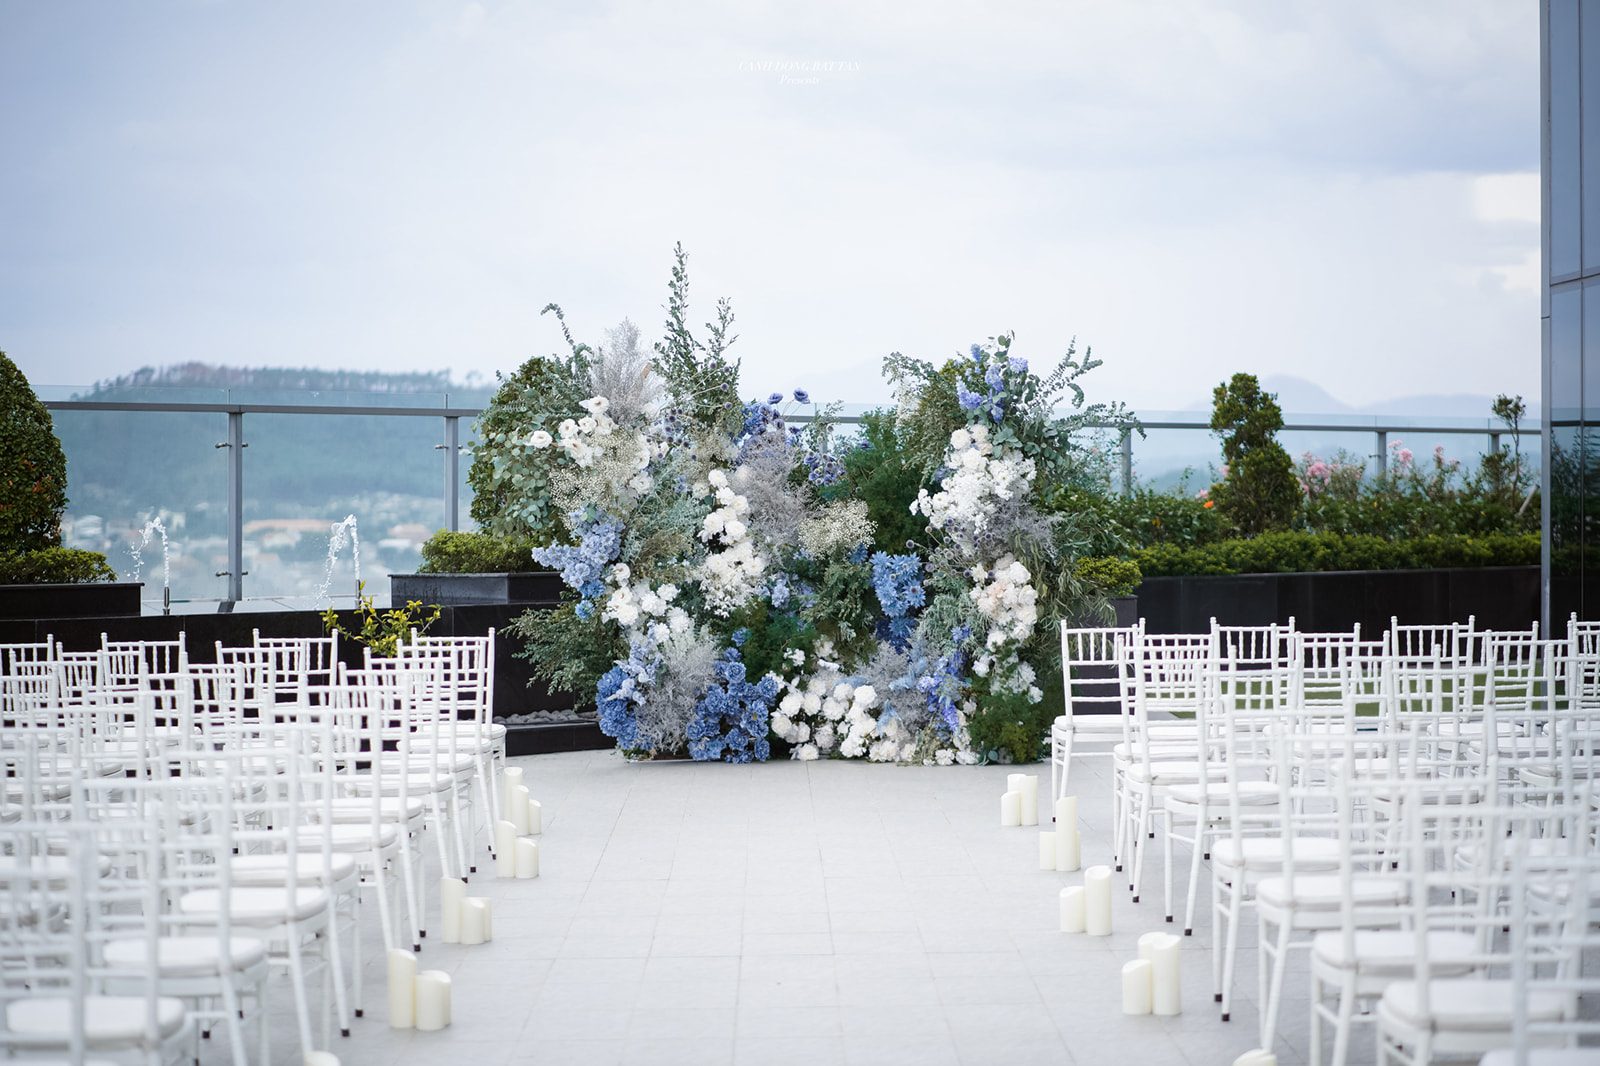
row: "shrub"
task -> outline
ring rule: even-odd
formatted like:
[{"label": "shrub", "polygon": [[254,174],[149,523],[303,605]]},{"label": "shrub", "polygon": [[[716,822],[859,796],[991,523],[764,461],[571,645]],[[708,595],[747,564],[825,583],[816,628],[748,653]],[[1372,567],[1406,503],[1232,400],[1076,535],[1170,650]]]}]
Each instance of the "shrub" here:
[{"label": "shrub", "polygon": [[56,546],[31,551],[13,552],[0,552],[0,584],[89,583],[115,580],[116,575],[102,553]]},{"label": "shrub", "polygon": [[1151,576],[1447,568],[1538,564],[1540,556],[1539,534],[1493,534],[1480,537],[1444,534],[1397,540],[1376,536],[1294,532],[1281,532],[1188,548],[1163,544],[1135,551],[1131,557],[1145,576]]},{"label": "shrub", "polygon": [[875,530],[874,547],[891,554],[905,552],[911,544],[921,548],[926,544],[926,518],[912,511],[911,506],[924,484],[919,472],[908,460],[906,447],[901,439],[893,410],[876,409],[863,415],[861,446],[845,454],[843,461],[851,495],[865,502]]},{"label": "shrub", "polygon": [[330,607],[322,612],[322,620],[326,631],[333,632],[370,648],[373,654],[379,656],[393,656],[400,642],[409,638],[411,631],[425,632],[442,614],[439,605],[426,605],[416,600],[407,601],[404,607],[381,612],[375,608],[373,598],[364,594],[364,583],[358,583],[358,597],[355,618],[361,623],[358,629],[349,628],[340,619],[336,610]]},{"label": "shrub", "polygon": [[533,541],[523,538],[500,537],[484,533],[439,530],[425,542],[421,550],[423,561],[421,573],[476,573],[531,572],[543,569],[532,560]]},{"label": "shrub", "polygon": [[1142,574],[1137,563],[1126,559],[1103,557],[1078,558],[1075,567],[1079,579],[1098,590],[1107,598],[1113,598],[1131,595],[1142,580]]},{"label": "shrub", "polygon": [[1239,373],[1215,389],[1211,428],[1223,439],[1224,479],[1212,488],[1211,497],[1236,531],[1245,536],[1289,528],[1300,505],[1300,494],[1291,459],[1274,436],[1283,426],[1282,414],[1273,394],[1263,392],[1255,375]]},{"label": "shrub", "polygon": [[59,545],[61,516],[67,504],[65,455],[54,431],[51,417],[16,364],[0,351],[0,551],[25,552]]}]

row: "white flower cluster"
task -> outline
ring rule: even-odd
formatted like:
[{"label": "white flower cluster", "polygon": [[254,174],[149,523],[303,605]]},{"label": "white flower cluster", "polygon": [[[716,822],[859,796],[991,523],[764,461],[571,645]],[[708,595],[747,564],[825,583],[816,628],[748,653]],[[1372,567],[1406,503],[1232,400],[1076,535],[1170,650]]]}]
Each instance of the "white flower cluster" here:
[{"label": "white flower cluster", "polygon": [[683,609],[673,605],[680,591],[674,584],[666,583],[653,590],[646,582],[628,583],[631,575],[628,565],[619,563],[609,569],[608,580],[614,587],[607,599],[602,612],[603,619],[613,620],[626,629],[644,626],[655,641],[664,642],[669,635],[687,633],[692,627],[691,619]]},{"label": "white flower cluster", "polygon": [[867,754],[878,725],[871,711],[878,703],[878,694],[870,684],[857,686],[840,678],[837,668],[829,664],[808,678],[798,678],[784,684],[787,690],[772,713],[771,730],[794,746],[793,757],[801,761],[810,761],[835,752],[846,758],[859,758]]},{"label": "white flower cluster", "polygon": [[579,467],[586,467],[593,463],[600,451],[599,438],[609,437],[616,430],[616,423],[608,416],[609,401],[603,396],[595,396],[581,402],[580,406],[590,413],[576,420],[566,419],[559,424],[555,439],[541,429],[530,435],[529,444],[536,448],[548,447],[553,441]]},{"label": "white flower cluster", "polygon": [[820,558],[839,552],[846,552],[870,541],[873,535],[874,527],[865,501],[852,499],[833,501],[822,505],[801,522],[798,533],[799,547],[809,555]]},{"label": "white flower cluster", "polygon": [[1000,558],[991,570],[979,565],[972,568],[970,574],[975,584],[969,595],[979,613],[991,623],[985,645],[992,650],[1012,641],[1019,642],[1029,639],[1038,620],[1037,593],[1031,583],[1031,576],[1027,568],[1008,553]]},{"label": "white flower cluster", "polygon": [[708,475],[707,482],[719,505],[703,519],[700,539],[715,549],[708,553],[699,573],[708,606],[717,613],[725,616],[752,597],[760,588],[760,579],[766,568],[766,561],[756,553],[745,519],[749,510],[748,499],[732,490],[725,471],[713,468]]},{"label": "white flower cluster", "polygon": [[1026,491],[1035,473],[1035,463],[1011,449],[995,450],[990,442],[988,429],[982,423],[952,432],[945,459],[949,472],[940,482],[940,490],[932,494],[922,489],[911,506],[912,512],[926,515],[932,527],[944,531],[958,547],[971,552],[976,546],[977,538],[987,529],[999,505]]}]

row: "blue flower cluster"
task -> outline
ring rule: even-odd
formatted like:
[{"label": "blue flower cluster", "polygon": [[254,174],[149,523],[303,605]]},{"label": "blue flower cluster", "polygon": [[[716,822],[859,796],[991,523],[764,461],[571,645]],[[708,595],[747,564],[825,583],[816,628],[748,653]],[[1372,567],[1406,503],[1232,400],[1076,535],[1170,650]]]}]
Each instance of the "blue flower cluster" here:
[{"label": "blue flower cluster", "polygon": [[960,728],[959,702],[966,685],[964,673],[966,662],[963,646],[970,637],[970,631],[966,626],[956,627],[953,633],[954,647],[936,661],[928,671],[918,678],[917,687],[925,696],[931,718],[947,736],[953,736]]},{"label": "blue flower cluster", "polygon": [[813,484],[821,486],[833,485],[845,476],[844,463],[836,456],[828,453],[810,452],[805,455],[803,462],[808,472],[808,480]]},{"label": "blue flower cluster", "polygon": [[634,705],[643,701],[655,679],[657,660],[655,643],[646,636],[640,636],[631,641],[628,659],[619,661],[601,677],[597,685],[598,724],[603,733],[617,740],[619,748],[625,751],[640,751],[652,749],[657,739],[641,735]]},{"label": "blue flower cluster", "polygon": [[589,512],[575,511],[568,516],[571,529],[580,537],[578,545],[553,545],[533,548],[532,556],[536,562],[559,571],[564,583],[578,592],[587,601],[604,593],[602,577],[605,567],[615,560],[620,549],[623,527],[620,522]]},{"label": "blue flower cluster", "polygon": [[788,582],[786,575],[780,573],[771,582],[769,593],[769,599],[773,608],[781,610],[788,605],[793,591]]},{"label": "blue flower cluster", "polygon": [[923,562],[917,554],[895,555],[879,551],[870,557],[874,590],[887,618],[887,637],[897,647],[905,648],[913,628],[913,622],[909,616],[914,609],[922,607],[927,601],[922,579]]},{"label": "blue flower cluster", "polygon": [[769,432],[784,432],[786,428],[782,413],[774,403],[749,402],[743,406],[743,421],[740,432],[740,441],[746,441]]},{"label": "blue flower cluster", "polygon": [[749,682],[739,648],[746,634],[742,630],[734,634],[735,647],[726,648],[717,669],[718,680],[711,685],[694,709],[686,730],[689,753],[694,760],[739,763],[767,760],[770,756],[768,736],[771,704],[778,694],[778,681],[769,674],[753,684]]},{"label": "blue flower cluster", "polygon": [[957,397],[960,407],[965,411],[985,414],[996,423],[1000,422],[1006,413],[1007,373],[1022,376],[1027,375],[1028,365],[1026,359],[1012,355],[1003,360],[987,352],[979,344],[972,344],[970,351],[972,361],[983,369],[982,379],[987,391],[970,390],[964,382],[957,382]]}]

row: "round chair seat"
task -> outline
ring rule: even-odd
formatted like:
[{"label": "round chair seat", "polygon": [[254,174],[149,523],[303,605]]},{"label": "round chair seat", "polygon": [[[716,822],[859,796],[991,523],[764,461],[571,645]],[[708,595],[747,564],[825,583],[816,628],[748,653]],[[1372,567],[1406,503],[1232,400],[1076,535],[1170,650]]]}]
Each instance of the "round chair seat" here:
[{"label": "round chair seat", "polygon": [[290,920],[303,921],[321,914],[327,907],[327,893],[320,888],[300,887],[295,888],[292,906],[286,888],[243,888],[235,887],[225,903],[219,889],[203,889],[187,893],[179,899],[178,910],[185,916],[196,920],[215,919],[226,905],[230,921],[235,925],[264,927],[281,925]]},{"label": "round chair seat", "polygon": [[[71,1028],[74,1023],[72,1001],[66,997],[51,996],[19,999],[7,1005],[5,1017],[9,1040],[14,1046],[45,1049],[58,1048],[71,1044]],[[83,1038],[88,1045],[96,1047],[115,1047],[136,1044],[145,1039],[146,1001],[143,997],[90,995],[84,999]],[[156,1000],[157,1035],[164,1040],[178,1033],[184,1024],[186,1013],[184,1004],[176,998],[161,997]]]},{"label": "round chair seat", "polygon": [[[228,946],[228,958],[224,960],[218,938],[213,936],[162,936],[156,943],[159,976],[172,978],[219,976],[224,968],[234,971],[246,970],[266,959],[266,945],[258,939],[231,936]],[[116,966],[145,968],[149,956],[147,943],[142,937],[111,941],[105,946],[104,956],[107,963]]]}]

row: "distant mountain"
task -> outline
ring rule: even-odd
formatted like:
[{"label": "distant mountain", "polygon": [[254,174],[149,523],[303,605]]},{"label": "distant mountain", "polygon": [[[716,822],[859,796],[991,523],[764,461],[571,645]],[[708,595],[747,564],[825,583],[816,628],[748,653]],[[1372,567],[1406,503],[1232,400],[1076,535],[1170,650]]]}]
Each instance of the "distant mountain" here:
[{"label": "distant mountain", "polygon": [[463,390],[487,393],[487,387],[482,381],[452,382],[449,370],[427,371],[383,371],[269,367],[235,367],[190,362],[162,367],[144,367],[127,374],[95,383],[88,392],[74,398],[86,399],[150,388],[187,388],[358,392],[394,394],[429,393]]},{"label": "distant mountain", "polygon": [[[1428,394],[1396,397],[1357,406],[1340,401],[1316,382],[1290,375],[1271,375],[1262,379],[1263,389],[1277,396],[1280,409],[1288,415],[1376,415],[1411,418],[1490,419],[1494,396],[1462,394]],[[1180,409],[1186,411],[1210,411],[1211,404],[1207,398]],[[1523,397],[1528,404],[1530,420],[1539,418],[1537,397]]]}]

